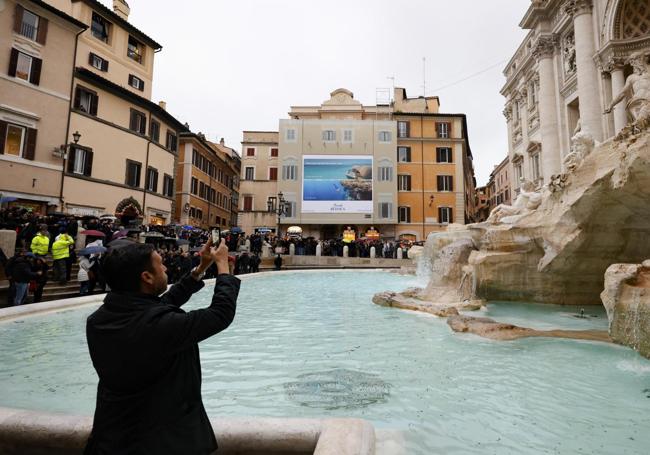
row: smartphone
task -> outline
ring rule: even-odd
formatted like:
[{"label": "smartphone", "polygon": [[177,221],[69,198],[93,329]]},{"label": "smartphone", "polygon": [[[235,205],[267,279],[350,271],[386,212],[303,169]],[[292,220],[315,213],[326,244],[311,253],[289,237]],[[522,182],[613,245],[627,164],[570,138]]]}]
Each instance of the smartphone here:
[{"label": "smartphone", "polygon": [[219,246],[220,242],[221,232],[219,228],[214,228],[213,230],[212,228],[211,234],[212,244],[215,246]]}]

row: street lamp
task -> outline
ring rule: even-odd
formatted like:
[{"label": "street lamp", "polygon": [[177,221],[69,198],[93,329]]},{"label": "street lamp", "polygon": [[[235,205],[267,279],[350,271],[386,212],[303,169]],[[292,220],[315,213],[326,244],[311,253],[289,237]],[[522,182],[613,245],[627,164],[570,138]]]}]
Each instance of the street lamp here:
[{"label": "street lamp", "polygon": [[[61,175],[60,189],[59,200],[60,198],[61,211],[64,211],[64,199],[63,195],[64,187],[64,182],[67,165],[67,161],[69,156],[69,150],[73,145],[72,143],[68,143],[60,146],[61,156],[63,163]],[[77,130],[72,134],[74,145],[78,144],[81,137],[81,135]]]},{"label": "street lamp", "polygon": [[279,192],[277,195],[277,207],[274,203],[273,199],[271,197],[267,202],[267,206],[268,212],[277,214],[277,230],[276,234],[279,239],[280,235],[280,225],[282,216],[286,215],[287,209],[288,204],[284,197],[283,193]]}]

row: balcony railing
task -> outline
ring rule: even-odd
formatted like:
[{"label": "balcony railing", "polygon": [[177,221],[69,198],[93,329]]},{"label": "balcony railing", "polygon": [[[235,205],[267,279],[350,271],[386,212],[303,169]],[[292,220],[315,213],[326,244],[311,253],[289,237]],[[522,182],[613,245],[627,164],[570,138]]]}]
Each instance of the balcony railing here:
[{"label": "balcony railing", "polygon": [[21,35],[26,37],[32,40],[36,40],[38,29],[34,26],[30,24],[22,22],[24,23],[21,24],[20,33]]}]

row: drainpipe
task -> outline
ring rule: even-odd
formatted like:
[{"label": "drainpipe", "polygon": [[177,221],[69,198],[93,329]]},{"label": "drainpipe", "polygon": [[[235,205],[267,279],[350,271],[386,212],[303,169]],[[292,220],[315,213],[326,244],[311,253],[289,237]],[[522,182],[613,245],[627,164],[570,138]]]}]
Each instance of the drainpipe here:
[{"label": "drainpipe", "polygon": [[63,213],[64,209],[64,202],[63,197],[64,185],[64,181],[67,164],[67,157],[69,138],[72,108],[74,101],[74,84],[77,52],[79,36],[87,30],[87,28],[78,32],[75,37],[75,46],[74,48],[71,81],[70,86],[70,96],[65,137],[63,155],[63,164],[61,176],[60,191],[59,197],[60,203],[60,208]]},{"label": "drainpipe", "polygon": [[[147,137],[147,148],[146,152],[145,173],[144,185],[143,198],[142,207],[144,219],[146,222],[146,205],[147,186],[148,168],[149,158],[150,146],[152,142],[150,137]],[[149,111],[149,123],[151,120],[151,114]]]},{"label": "drainpipe", "polygon": [[[424,141],[423,130],[424,116],[421,116],[421,138],[420,136],[422,154],[421,159],[421,174],[422,196],[422,231],[423,237],[422,235],[422,240],[426,240],[425,231],[425,223],[426,219],[425,212],[425,187],[424,164]],[[426,98],[425,101],[426,104]]]}]

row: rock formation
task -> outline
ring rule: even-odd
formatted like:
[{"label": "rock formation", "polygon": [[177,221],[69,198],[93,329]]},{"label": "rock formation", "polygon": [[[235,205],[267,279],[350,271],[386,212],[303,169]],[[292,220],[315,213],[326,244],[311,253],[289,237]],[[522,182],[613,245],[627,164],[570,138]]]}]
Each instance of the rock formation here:
[{"label": "rock formation", "polygon": [[601,295],[602,300],[608,315],[610,336],[617,343],[632,347],[645,357],[650,358],[650,260],[646,260],[643,264],[614,264],[609,267],[605,275],[605,288]]},{"label": "rock formation", "polygon": [[460,315],[453,315],[447,319],[447,323],[455,332],[472,333],[487,338],[495,340],[513,340],[528,337],[549,337],[575,339],[594,341],[612,342],[606,331],[590,330],[579,331],[577,330],[550,330],[544,331],[527,328],[505,323],[500,323],[489,318],[481,317],[475,317]]}]

